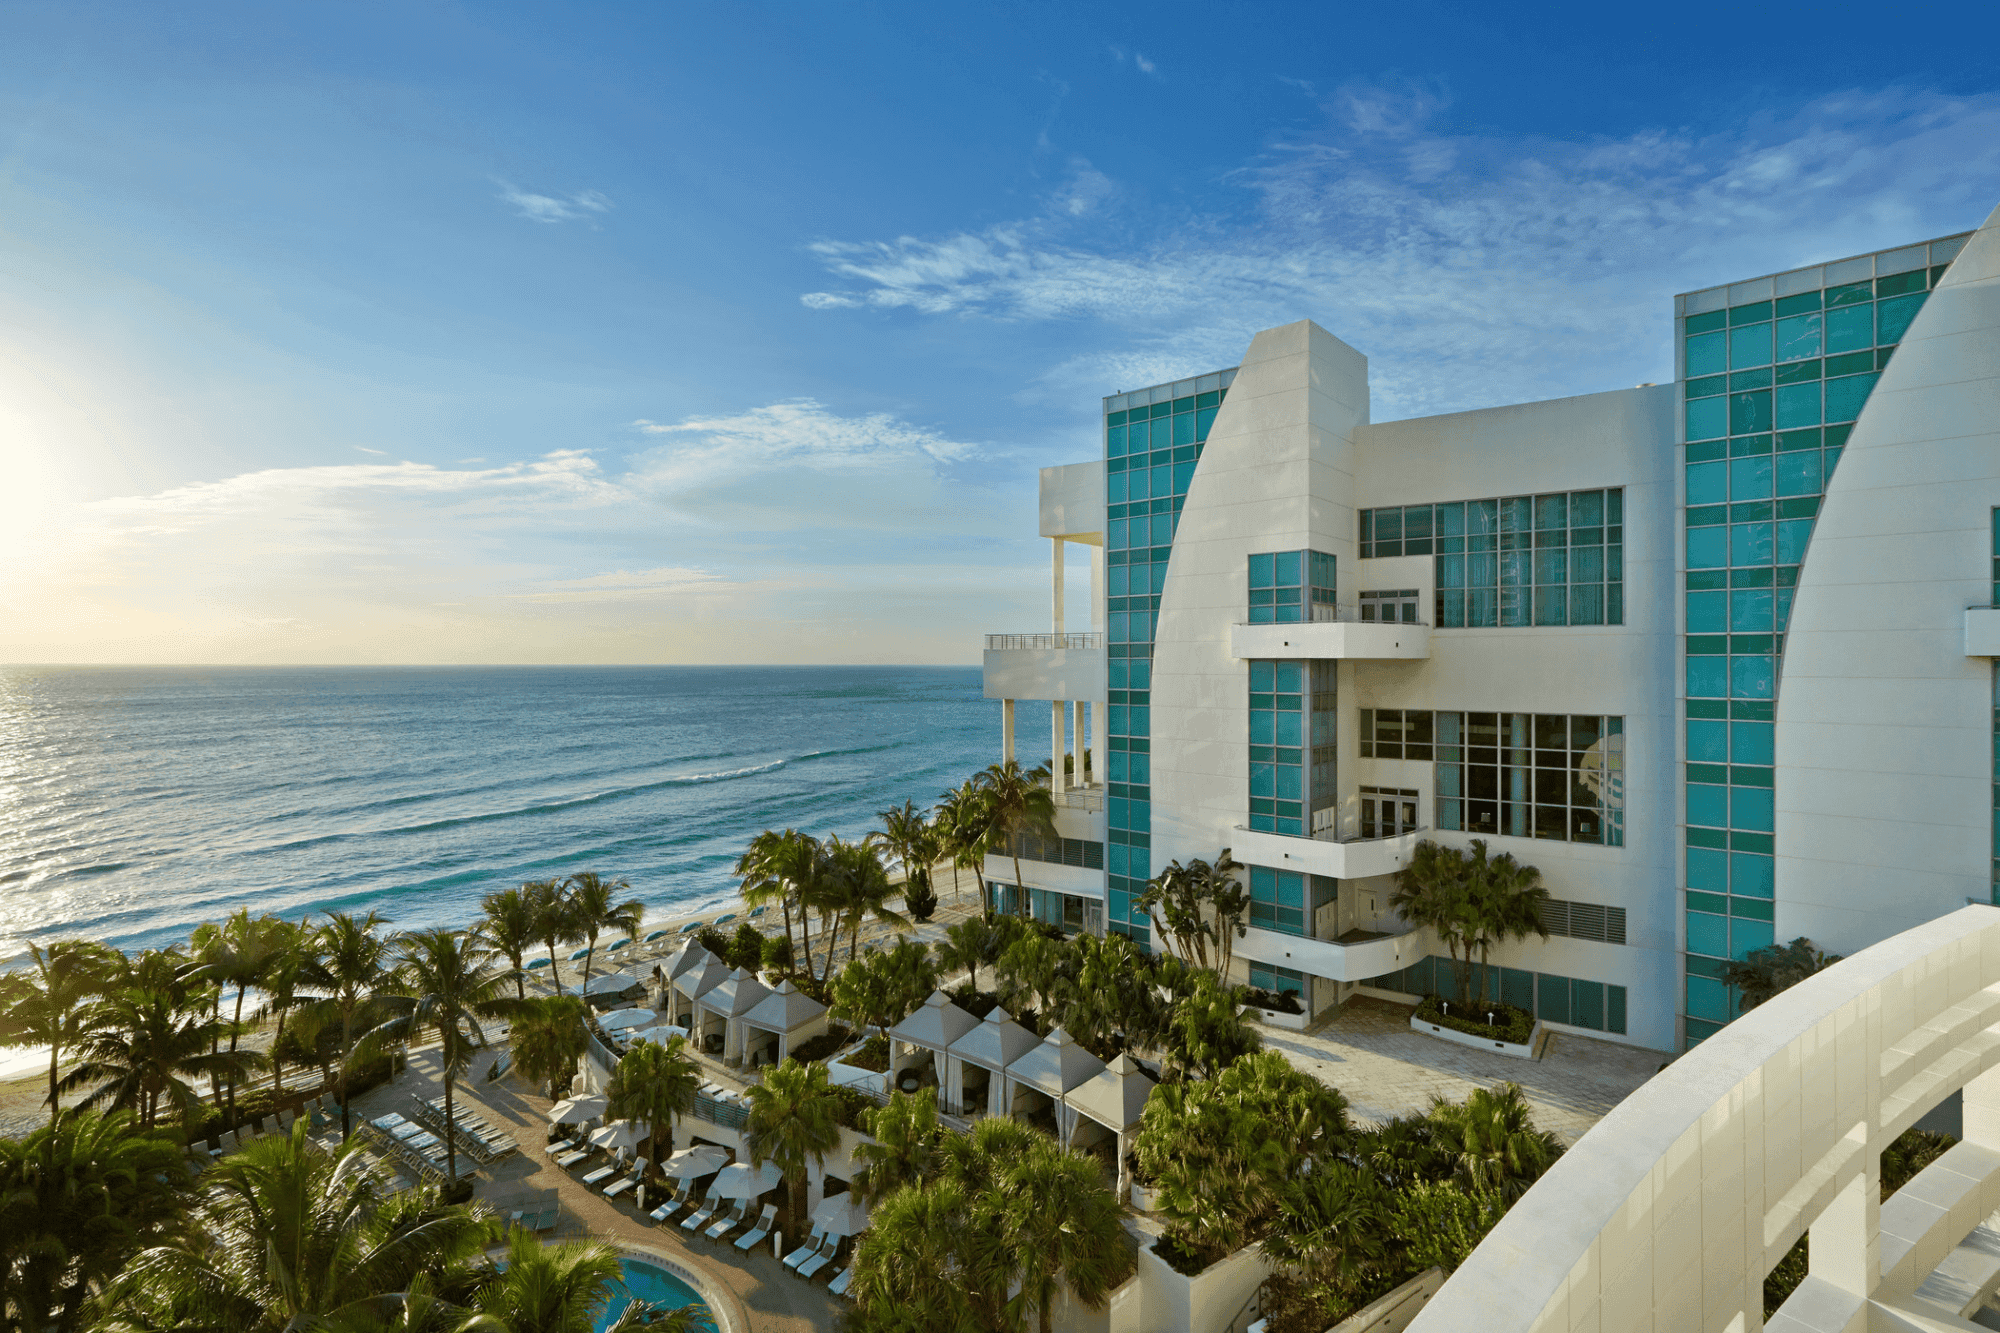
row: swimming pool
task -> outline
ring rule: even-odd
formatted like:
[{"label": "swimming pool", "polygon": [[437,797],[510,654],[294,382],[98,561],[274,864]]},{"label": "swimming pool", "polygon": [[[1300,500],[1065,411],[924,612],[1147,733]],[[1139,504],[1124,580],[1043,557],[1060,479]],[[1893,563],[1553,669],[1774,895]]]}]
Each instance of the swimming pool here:
[{"label": "swimming pool", "polygon": [[604,1311],[595,1323],[596,1333],[603,1333],[616,1321],[634,1298],[669,1308],[690,1304],[705,1305],[700,1295],[685,1281],[655,1264],[628,1255],[620,1261],[625,1277],[613,1291]]}]

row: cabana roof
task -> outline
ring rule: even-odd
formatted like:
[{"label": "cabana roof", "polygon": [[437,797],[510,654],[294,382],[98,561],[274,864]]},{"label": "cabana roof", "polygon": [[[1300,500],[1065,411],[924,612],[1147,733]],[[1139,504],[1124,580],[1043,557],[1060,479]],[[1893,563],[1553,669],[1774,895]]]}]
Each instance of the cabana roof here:
[{"label": "cabana roof", "polygon": [[827,1007],[799,991],[787,978],[742,1016],[744,1021],[760,1028],[789,1034],[816,1020],[827,1012]]},{"label": "cabana roof", "polygon": [[1146,1102],[1156,1082],[1125,1054],[1120,1053],[1103,1071],[1066,1094],[1069,1105],[1094,1121],[1116,1131],[1127,1131],[1140,1121]]},{"label": "cabana roof", "polygon": [[585,996],[622,995],[637,991],[644,992],[646,984],[643,979],[630,974],[613,972],[592,977],[584,986]]},{"label": "cabana roof", "polygon": [[672,983],[675,990],[692,1000],[700,1000],[712,989],[729,978],[731,974],[729,969],[717,959],[709,956],[699,969],[691,969],[676,977]]},{"label": "cabana roof", "polygon": [[1039,1040],[1034,1033],[1016,1023],[1003,1007],[996,1005],[979,1025],[951,1044],[949,1051],[953,1056],[996,1072],[1004,1071],[1010,1064],[1038,1045]]},{"label": "cabana roof", "polygon": [[770,989],[747,970],[738,969],[703,995],[701,1001],[704,1007],[732,1018],[740,1016],[753,1008],[771,993]]},{"label": "cabana roof", "polygon": [[1042,1043],[1022,1056],[1007,1068],[1006,1074],[1017,1082],[1041,1091],[1053,1098],[1060,1097],[1090,1080],[1106,1068],[1103,1062],[1076,1043],[1061,1027],[1056,1027]]},{"label": "cabana roof", "polygon": [[702,945],[690,939],[656,968],[670,983],[689,971],[697,968],[710,961],[712,956]]},{"label": "cabana roof", "polygon": [[892,1028],[889,1033],[892,1038],[941,1052],[978,1025],[978,1020],[954,1004],[942,990],[936,990],[918,1009]]}]

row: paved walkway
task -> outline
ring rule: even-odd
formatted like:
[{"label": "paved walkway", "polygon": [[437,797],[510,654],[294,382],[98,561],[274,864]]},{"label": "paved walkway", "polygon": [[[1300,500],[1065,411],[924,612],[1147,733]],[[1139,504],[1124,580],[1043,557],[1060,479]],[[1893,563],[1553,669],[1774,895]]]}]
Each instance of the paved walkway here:
[{"label": "paved walkway", "polygon": [[1663,1053],[1562,1032],[1552,1036],[1542,1060],[1532,1061],[1467,1048],[1409,1029],[1410,1008],[1369,997],[1356,997],[1315,1029],[1302,1034],[1266,1027],[1261,1033],[1267,1046],[1283,1053],[1297,1067],[1341,1089],[1356,1120],[1374,1123],[1427,1110],[1434,1095],[1461,1101],[1472,1089],[1512,1081],[1521,1085],[1541,1127],[1554,1131],[1567,1144],[1573,1142],[1648,1078],[1670,1057]]},{"label": "paved walkway", "polygon": [[[768,1241],[750,1256],[737,1251],[728,1240],[712,1243],[671,1226],[655,1227],[625,1198],[607,1200],[555,1166],[545,1154],[548,1103],[511,1074],[494,1084],[483,1081],[492,1056],[476,1056],[471,1077],[457,1086],[456,1099],[510,1130],[521,1150],[478,1170],[475,1199],[503,1213],[556,1198],[563,1218],[556,1239],[589,1236],[660,1252],[703,1275],[729,1305],[728,1315],[737,1333],[817,1333],[832,1328],[845,1305],[825,1290],[831,1267],[816,1281],[801,1280],[782,1268]],[[413,1101],[441,1095],[437,1048],[413,1051],[405,1074],[355,1100],[356,1113],[368,1119],[394,1109],[408,1115]],[[685,1131],[675,1145],[687,1147]]]}]

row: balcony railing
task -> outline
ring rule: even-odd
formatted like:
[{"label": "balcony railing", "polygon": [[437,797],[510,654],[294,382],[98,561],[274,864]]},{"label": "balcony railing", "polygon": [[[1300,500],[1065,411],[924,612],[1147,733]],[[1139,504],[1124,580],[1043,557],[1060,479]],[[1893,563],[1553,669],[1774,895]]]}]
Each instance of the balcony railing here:
[{"label": "balcony railing", "polygon": [[[1363,616],[1364,608],[1349,604],[1314,603],[1307,606],[1308,614],[1304,621],[1260,621],[1238,620],[1237,624],[1246,624],[1355,623],[1394,625],[1407,624],[1413,625],[1429,623],[1398,620],[1372,614]],[[1364,609],[1370,612],[1376,612],[1382,609],[1372,605]]]},{"label": "balcony railing", "polygon": [[1079,633],[1063,633],[991,634],[985,636],[985,646],[988,651],[1037,651],[1102,649],[1105,645],[1103,632],[1083,632]]}]

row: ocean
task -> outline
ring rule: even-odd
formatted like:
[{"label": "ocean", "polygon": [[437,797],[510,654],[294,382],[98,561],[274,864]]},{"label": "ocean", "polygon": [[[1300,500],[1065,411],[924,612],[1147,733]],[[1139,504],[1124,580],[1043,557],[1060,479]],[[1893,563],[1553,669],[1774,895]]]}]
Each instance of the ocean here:
[{"label": "ocean", "polygon": [[589,869],[628,881],[653,920],[698,911],[734,897],[733,863],[753,835],[769,827],[857,837],[876,825],[876,812],[912,799],[922,808],[999,755],[999,703],[982,699],[979,668],[863,667],[537,668],[0,668],[0,967],[30,941],[85,935],[127,950],[167,945],[241,907],[294,919],[330,910],[378,910],[400,927],[469,923],[486,891]]}]

